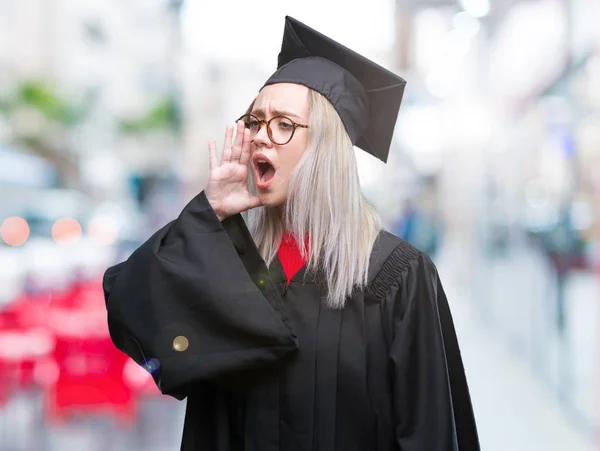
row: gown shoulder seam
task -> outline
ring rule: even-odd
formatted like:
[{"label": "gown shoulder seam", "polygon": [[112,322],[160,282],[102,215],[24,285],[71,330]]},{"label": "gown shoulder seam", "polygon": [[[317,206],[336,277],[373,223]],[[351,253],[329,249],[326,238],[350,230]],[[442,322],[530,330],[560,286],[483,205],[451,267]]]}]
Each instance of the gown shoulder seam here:
[{"label": "gown shoulder seam", "polygon": [[390,254],[383,264],[378,272],[373,279],[369,287],[369,294],[381,301],[385,299],[390,290],[395,286],[400,283],[401,275],[410,270],[411,262],[420,257],[423,253],[405,241],[401,240]]}]

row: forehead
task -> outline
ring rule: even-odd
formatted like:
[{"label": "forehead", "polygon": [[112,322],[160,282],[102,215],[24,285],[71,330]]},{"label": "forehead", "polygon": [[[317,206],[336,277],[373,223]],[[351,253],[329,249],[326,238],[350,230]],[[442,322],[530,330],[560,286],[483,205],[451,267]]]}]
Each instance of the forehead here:
[{"label": "forehead", "polygon": [[261,90],[254,103],[253,110],[260,110],[268,113],[274,111],[286,111],[301,116],[305,116],[308,112],[308,88],[302,85],[290,83],[279,83],[266,86]]}]

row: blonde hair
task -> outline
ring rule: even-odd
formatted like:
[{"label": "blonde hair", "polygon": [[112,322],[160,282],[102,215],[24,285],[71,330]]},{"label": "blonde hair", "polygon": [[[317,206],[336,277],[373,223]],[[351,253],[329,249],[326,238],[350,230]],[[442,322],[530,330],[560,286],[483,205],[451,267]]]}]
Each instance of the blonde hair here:
[{"label": "blonde hair", "polygon": [[[290,177],[287,200],[284,206],[276,208],[259,207],[246,213],[250,233],[268,267],[275,258],[285,230],[293,233],[299,244],[302,255],[308,258],[307,272],[319,270],[324,273],[327,284],[326,304],[333,308],[342,308],[354,289],[363,289],[367,284],[370,256],[375,241],[382,227],[380,218],[374,207],[370,205],[361,192],[356,161],[352,143],[339,116],[329,101],[318,92],[309,89],[309,105],[310,109],[308,146]],[[256,194],[253,172],[249,167],[249,190]],[[308,250],[304,244],[304,236],[308,236]]]}]

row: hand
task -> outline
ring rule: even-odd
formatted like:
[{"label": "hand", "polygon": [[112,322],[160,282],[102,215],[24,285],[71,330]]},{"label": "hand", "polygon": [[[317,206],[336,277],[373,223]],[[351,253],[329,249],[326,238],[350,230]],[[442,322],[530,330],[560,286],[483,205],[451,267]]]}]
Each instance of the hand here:
[{"label": "hand", "polygon": [[205,193],[208,200],[221,222],[228,217],[262,205],[259,199],[248,192],[247,188],[248,166],[250,155],[250,132],[241,120],[237,124],[237,131],[234,145],[232,147],[233,126],[227,126],[224,146],[220,165],[218,164],[215,140],[209,142],[210,166],[209,178]]}]

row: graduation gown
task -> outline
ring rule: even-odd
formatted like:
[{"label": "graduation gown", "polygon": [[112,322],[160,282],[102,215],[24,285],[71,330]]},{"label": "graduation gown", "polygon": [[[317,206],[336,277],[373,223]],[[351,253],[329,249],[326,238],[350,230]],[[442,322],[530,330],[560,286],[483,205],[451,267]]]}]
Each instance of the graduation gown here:
[{"label": "graduation gown", "polygon": [[355,291],[342,309],[328,309],[322,302],[327,290],[321,273],[307,273],[305,266],[288,283],[278,259],[267,269],[240,214],[219,222],[202,191],[184,209],[178,218],[157,232],[122,263],[107,269],[103,281],[111,338],[116,346],[150,371],[162,393],[188,400],[181,447],[182,451],[471,451],[480,449],[466,380],[447,301],[434,264],[427,256],[388,232],[381,231],[372,253],[368,289]]}]

